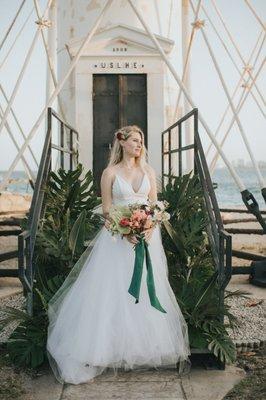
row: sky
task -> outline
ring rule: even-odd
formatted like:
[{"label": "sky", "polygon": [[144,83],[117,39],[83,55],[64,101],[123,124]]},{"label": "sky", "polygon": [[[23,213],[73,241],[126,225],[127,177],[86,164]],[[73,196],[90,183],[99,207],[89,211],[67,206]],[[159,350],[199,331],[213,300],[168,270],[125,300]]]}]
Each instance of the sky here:
[{"label": "sky", "polygon": [[[200,31],[197,30],[193,44],[191,62],[191,94],[194,101],[213,132],[216,130],[224,110],[227,105],[227,100]],[[34,50],[21,86],[14,102],[14,109],[26,135],[27,135],[37,119],[45,103],[46,77],[46,60],[41,38],[40,38]],[[5,64],[1,67],[2,62],[16,35],[33,7],[33,0],[27,0],[13,30],[0,53],[0,82],[10,97],[22,64],[31,42],[36,28],[35,22],[36,16],[32,13],[24,31],[17,41]],[[247,59],[252,50],[261,31],[260,25],[243,0],[217,0],[216,2],[244,58]],[[265,121],[259,109],[250,95],[240,113],[240,119],[245,133],[253,154],[257,161],[265,161],[266,137]],[[205,20],[205,31],[223,74],[228,89],[231,94],[239,78],[239,75],[218,39],[215,35],[210,24]],[[225,142],[224,151],[230,161],[242,159],[246,162],[250,161],[249,155],[236,125]],[[22,0],[0,0],[0,41],[1,41]],[[16,156],[17,152],[6,131],[0,133],[0,170],[7,170]],[[229,41],[215,13],[211,0],[203,0],[202,3],[206,8],[223,38],[239,69],[243,71],[243,65],[238,55]],[[31,142],[31,148],[39,161],[44,137],[44,122]],[[266,0],[249,0],[261,19],[265,21],[266,9]],[[266,80],[264,68],[257,81],[260,91],[265,95]],[[8,120],[20,147],[23,143],[23,139],[11,118]],[[200,132],[205,151],[208,147],[209,138],[200,126]],[[265,45],[253,72],[256,72],[265,54]],[[35,166],[27,149],[24,154],[33,170]],[[0,94],[0,104],[3,109],[7,106]],[[47,1],[39,0],[42,11]],[[262,100],[255,91],[259,104],[263,107]],[[23,169],[20,161],[15,169],[19,170]],[[230,120],[227,118],[226,123],[222,129],[223,133]],[[206,20],[206,16],[201,11],[200,18]]]}]

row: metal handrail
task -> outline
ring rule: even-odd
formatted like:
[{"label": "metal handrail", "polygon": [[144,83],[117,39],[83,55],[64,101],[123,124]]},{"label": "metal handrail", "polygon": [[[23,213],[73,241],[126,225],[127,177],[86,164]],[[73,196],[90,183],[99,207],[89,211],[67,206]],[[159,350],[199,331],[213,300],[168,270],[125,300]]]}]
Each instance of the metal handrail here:
[{"label": "metal handrail", "polygon": [[[52,161],[52,149],[60,151],[60,167],[64,169],[64,153],[70,153],[70,170],[73,170],[74,160],[75,158],[75,166],[78,161],[78,151],[73,148],[73,135],[75,134],[78,139],[78,132],[70,125],[61,118],[50,106],[47,113],[47,131],[45,139],[35,185],[28,217],[28,228],[18,236],[18,258],[19,278],[22,283],[24,296],[27,297],[27,311],[31,316],[33,313],[33,306],[32,302],[33,288],[33,284],[35,272],[35,267],[33,258],[35,243],[39,222],[42,217],[44,209],[44,189],[47,183]],[[60,125],[60,146],[54,145],[52,142],[52,125],[53,117],[59,121]],[[64,143],[64,134],[66,127],[69,131],[70,143],[70,148],[66,151]]]},{"label": "metal handrail", "polygon": [[[172,178],[176,176],[172,173],[172,154],[179,153],[178,166],[178,176],[183,176],[183,170],[182,159],[181,152],[189,150],[194,150],[194,171],[198,174],[203,191],[204,199],[203,205],[208,217],[209,222],[207,226],[207,234],[215,265],[215,269],[218,273],[217,281],[219,285],[219,300],[222,304],[224,300],[224,290],[231,278],[232,274],[232,239],[230,234],[224,230],[223,224],[218,204],[211,179],[207,163],[203,149],[198,131],[198,110],[195,108],[172,125],[162,132],[161,140],[162,152],[162,184],[164,189],[165,183],[165,177]],[[182,123],[193,117],[194,139],[194,143],[182,147]],[[178,148],[173,148],[171,138],[172,132],[177,126],[178,144]],[[164,157],[168,155],[168,173],[165,174]],[[164,143],[166,135],[168,139],[168,151],[164,151]]]}]

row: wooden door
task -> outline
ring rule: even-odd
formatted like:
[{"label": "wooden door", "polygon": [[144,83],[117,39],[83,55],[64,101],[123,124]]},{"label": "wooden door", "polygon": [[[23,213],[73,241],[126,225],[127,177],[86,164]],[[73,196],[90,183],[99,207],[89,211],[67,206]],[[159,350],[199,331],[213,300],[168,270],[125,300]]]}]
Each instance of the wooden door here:
[{"label": "wooden door", "polygon": [[107,165],[114,134],[116,130],[125,125],[137,125],[143,130],[145,138],[145,144],[148,148],[147,137],[147,91],[146,74],[95,74],[93,77],[93,172],[99,196],[100,194],[100,179],[103,170]]}]

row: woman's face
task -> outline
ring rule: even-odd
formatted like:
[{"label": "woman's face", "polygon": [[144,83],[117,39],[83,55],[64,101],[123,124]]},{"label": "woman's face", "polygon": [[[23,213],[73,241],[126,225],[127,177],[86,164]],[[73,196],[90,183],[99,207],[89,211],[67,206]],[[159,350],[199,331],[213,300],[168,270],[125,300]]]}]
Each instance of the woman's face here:
[{"label": "woman's face", "polygon": [[130,136],[124,141],[123,139],[121,142],[122,147],[123,145],[124,152],[133,157],[139,157],[141,153],[142,145],[142,138],[140,133],[136,132],[132,132]]}]

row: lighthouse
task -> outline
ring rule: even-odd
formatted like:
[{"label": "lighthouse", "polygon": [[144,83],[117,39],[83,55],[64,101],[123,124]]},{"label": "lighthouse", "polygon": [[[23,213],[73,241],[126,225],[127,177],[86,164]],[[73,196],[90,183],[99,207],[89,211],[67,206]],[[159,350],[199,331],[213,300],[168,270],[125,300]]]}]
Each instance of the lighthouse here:
[{"label": "lighthouse", "polygon": [[[87,170],[91,168],[97,182],[99,181],[102,171],[106,166],[115,131],[122,126],[136,124],[143,130],[150,163],[159,176],[161,172],[161,132],[174,121],[176,110],[176,101],[178,94],[178,87],[154,43],[135,12],[127,0],[114,0],[103,16],[100,24],[84,50],[75,68],[60,94],[60,104],[68,120],[79,131],[79,160]],[[57,72],[59,80],[63,77],[86,35],[92,29],[94,22],[100,14],[106,1],[102,0],[85,1],[81,0],[56,0],[57,56]],[[180,71],[182,67],[182,2],[167,0],[159,1],[135,0],[134,4],[155,36],[167,57],[175,68]]]}]

